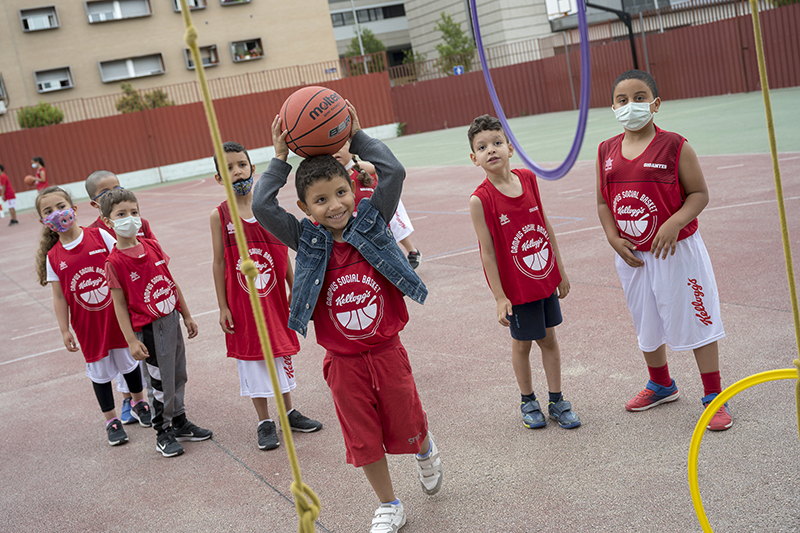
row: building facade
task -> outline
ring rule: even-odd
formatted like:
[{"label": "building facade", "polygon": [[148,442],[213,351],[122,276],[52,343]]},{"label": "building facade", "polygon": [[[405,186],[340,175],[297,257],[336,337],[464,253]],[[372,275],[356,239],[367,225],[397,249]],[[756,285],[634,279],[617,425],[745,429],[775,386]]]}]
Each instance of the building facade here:
[{"label": "building facade", "polygon": [[404,1],[398,0],[329,0],[329,6],[337,49],[340,57],[344,56],[356,34],[356,19],[360,30],[369,29],[386,47],[387,56],[390,66],[402,63],[405,51],[411,49],[411,43],[408,23],[405,13]]}]

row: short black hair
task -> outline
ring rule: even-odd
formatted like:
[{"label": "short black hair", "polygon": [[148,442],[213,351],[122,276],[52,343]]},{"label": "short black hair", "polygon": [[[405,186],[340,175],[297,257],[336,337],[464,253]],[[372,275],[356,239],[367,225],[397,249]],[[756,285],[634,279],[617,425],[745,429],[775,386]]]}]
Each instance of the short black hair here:
[{"label": "short black hair", "polygon": [[[247,156],[248,163],[252,164],[247,151],[240,143],[229,141],[222,144],[224,153],[233,153],[231,152],[239,153],[243,152]],[[214,162],[217,175],[220,175],[220,172],[217,159],[216,152],[213,157]]]},{"label": "short black hair", "polygon": [[645,83],[651,91],[654,99],[659,96],[656,83],[653,77],[646,72],[636,69],[632,69],[621,74],[615,81],[612,88],[612,101],[613,103],[615,90],[619,83],[626,80],[633,79],[639,80]]},{"label": "short black hair", "polygon": [[45,164],[43,158],[36,156],[31,158],[32,161],[36,161],[37,163],[43,167],[45,167]]},{"label": "short black hair", "polygon": [[85,188],[90,199],[93,199],[96,195],[98,182],[103,179],[109,177],[117,177],[114,173],[106,170],[98,170],[91,173],[87,178],[85,182]]},{"label": "short black hair", "polygon": [[0,166],[0,172],[4,172],[4,167],[1,163]]},{"label": "short black hair", "polygon": [[103,217],[110,218],[110,215],[114,207],[119,204],[126,201],[135,202],[138,206],[138,201],[134,193],[128,189],[112,189],[102,196],[100,201],[101,213]]},{"label": "short black hair", "polygon": [[298,198],[301,202],[306,203],[306,194],[309,187],[318,181],[325,180],[330,180],[336,177],[341,177],[345,179],[349,182],[350,178],[347,171],[343,165],[331,155],[321,155],[304,159],[299,165],[295,174],[295,182]]},{"label": "short black hair", "polygon": [[470,145],[470,149],[474,152],[473,141],[475,137],[478,134],[483,131],[501,131],[506,139],[507,140],[502,124],[498,118],[485,114],[475,118],[470,126],[467,134]]}]

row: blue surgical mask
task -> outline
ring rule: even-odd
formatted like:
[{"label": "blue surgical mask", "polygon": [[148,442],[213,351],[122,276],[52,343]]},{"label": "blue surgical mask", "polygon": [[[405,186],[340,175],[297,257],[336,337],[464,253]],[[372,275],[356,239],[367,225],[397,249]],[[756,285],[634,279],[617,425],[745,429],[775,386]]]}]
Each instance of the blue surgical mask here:
[{"label": "blue surgical mask", "polygon": [[245,196],[251,191],[253,183],[253,178],[252,174],[249,178],[235,182],[232,185],[234,193],[238,196]]}]

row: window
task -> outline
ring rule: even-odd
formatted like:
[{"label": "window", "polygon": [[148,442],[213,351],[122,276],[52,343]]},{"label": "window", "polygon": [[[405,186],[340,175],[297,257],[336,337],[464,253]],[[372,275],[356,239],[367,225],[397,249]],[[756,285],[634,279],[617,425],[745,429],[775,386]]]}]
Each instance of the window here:
[{"label": "window", "polygon": [[[389,5],[391,6],[364,9],[360,9],[356,11],[359,23],[366,23],[380,20],[405,16],[404,4]],[[336,13],[331,13],[332,22],[334,27],[346,26],[355,24],[352,10],[348,11],[343,11]]]},{"label": "window", "polygon": [[[187,0],[187,5],[191,11],[207,8],[207,0]],[[181,5],[180,0],[172,0],[174,12],[181,12]]]},{"label": "window", "polygon": [[225,6],[232,5],[248,3],[252,0],[220,0],[221,5]]},{"label": "window", "polygon": [[71,72],[71,68],[67,66],[61,68],[38,71],[34,72],[35,81],[37,86],[37,92],[42,93],[72,88],[74,86]]},{"label": "window", "polygon": [[162,54],[155,54],[118,60],[104,61],[99,62],[99,67],[102,81],[105,83],[134,78],[163,74],[165,70]]},{"label": "window", "polygon": [[334,13],[331,14],[333,25],[335,27],[350,25],[354,24],[354,19],[352,11],[346,11],[348,12]]},{"label": "window", "polygon": [[[201,57],[203,66],[206,68],[215,66],[219,64],[219,58],[216,45],[208,45],[210,46],[199,47]],[[195,68],[190,49],[186,48],[184,51],[184,58],[187,69],[193,70]]]},{"label": "window", "polygon": [[59,27],[59,21],[56,8],[55,6],[42,7],[20,10],[20,18],[24,32],[52,29]]},{"label": "window", "polygon": [[3,79],[1,75],[0,76],[0,101],[6,99],[7,95],[6,96],[6,91]]},{"label": "window", "polygon": [[99,1],[89,1],[85,2],[85,9],[89,23],[97,23],[123,19],[147,16],[151,16],[152,12],[149,0],[101,0]]},{"label": "window", "polygon": [[264,54],[263,51],[261,38],[255,39],[231,42],[231,52],[234,62],[238,62],[262,58]]}]

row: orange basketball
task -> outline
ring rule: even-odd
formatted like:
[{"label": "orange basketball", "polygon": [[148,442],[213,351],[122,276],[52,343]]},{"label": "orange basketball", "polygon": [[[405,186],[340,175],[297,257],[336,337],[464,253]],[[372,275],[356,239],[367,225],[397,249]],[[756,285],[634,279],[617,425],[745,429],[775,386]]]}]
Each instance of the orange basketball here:
[{"label": "orange basketball", "polygon": [[331,89],[318,86],[310,86],[298,90],[288,97],[281,109],[280,114],[283,129],[287,131],[286,142],[290,150],[304,158],[319,155],[333,155],[343,146],[349,137],[351,129],[350,115],[344,98]]},{"label": "orange basketball", "polygon": [[35,177],[31,175],[26,175],[24,179],[24,183],[29,186],[31,186],[35,185],[36,181]]}]

